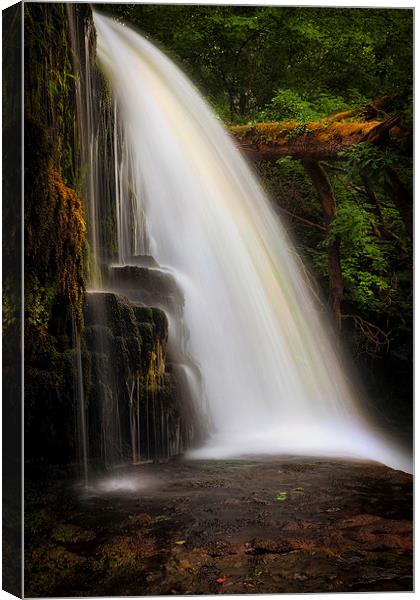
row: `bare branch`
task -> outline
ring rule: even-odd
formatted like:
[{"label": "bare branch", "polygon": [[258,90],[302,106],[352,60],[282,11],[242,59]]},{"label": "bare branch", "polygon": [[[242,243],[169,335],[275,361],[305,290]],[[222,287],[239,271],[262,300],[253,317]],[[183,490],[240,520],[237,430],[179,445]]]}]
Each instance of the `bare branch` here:
[{"label": "bare branch", "polygon": [[315,228],[325,233],[326,232],[326,228],[325,226],[311,221],[303,217],[297,215],[281,207],[278,207],[280,211],[281,211],[294,219],[295,219],[301,222],[310,227]]},{"label": "bare branch", "polygon": [[356,329],[362,336],[359,346],[360,352],[373,356],[385,348],[388,352],[391,339],[390,337],[392,333],[391,331],[386,332],[376,325],[367,321],[358,315],[350,314],[343,314],[342,319],[352,319]]}]

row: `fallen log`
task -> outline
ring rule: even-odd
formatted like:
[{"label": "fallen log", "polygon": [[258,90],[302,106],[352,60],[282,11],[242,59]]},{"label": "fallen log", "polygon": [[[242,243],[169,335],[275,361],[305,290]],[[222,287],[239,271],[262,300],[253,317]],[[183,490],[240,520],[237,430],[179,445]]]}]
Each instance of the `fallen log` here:
[{"label": "fallen log", "polygon": [[246,125],[232,126],[230,130],[236,141],[238,146],[250,159],[255,160],[275,161],[282,157],[289,156],[299,159],[315,161],[337,159],[340,152],[360,142],[375,143],[386,134],[397,137],[401,136],[401,130],[398,126],[401,116],[397,115],[383,121],[339,122],[332,123],[328,121],[302,123],[290,122],[259,123],[254,125]]},{"label": "fallen log", "polygon": [[385,115],[387,109],[391,108],[395,98],[391,96],[384,96],[374,100],[374,101],[363,106],[332,114],[321,120],[324,122],[335,122],[350,118],[357,117],[363,120],[370,120]]}]

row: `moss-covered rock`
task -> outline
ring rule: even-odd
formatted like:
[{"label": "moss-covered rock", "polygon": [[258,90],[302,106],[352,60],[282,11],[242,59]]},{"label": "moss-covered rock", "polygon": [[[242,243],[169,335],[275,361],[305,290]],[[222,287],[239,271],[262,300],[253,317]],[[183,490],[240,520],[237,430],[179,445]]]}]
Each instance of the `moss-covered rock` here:
[{"label": "moss-covered rock", "polygon": [[[25,143],[25,188],[24,211],[25,247],[25,401],[26,459],[43,459],[52,462],[74,460],[74,433],[75,425],[73,328],[75,323],[82,324],[85,281],[86,241],[85,206],[80,194],[80,171],[78,131],[74,116],[76,112],[76,74],[73,69],[69,22],[66,4],[25,4],[25,71],[24,75]],[[90,7],[79,8],[81,27],[85,26],[85,19],[91,18]]]},{"label": "moss-covered rock", "polygon": [[134,301],[151,306],[159,305],[175,313],[183,308],[184,304],[184,297],[176,282],[175,278],[169,273],[158,269],[153,269],[137,266],[125,266],[111,268],[110,279],[110,285],[115,289],[128,296]]},{"label": "moss-covered rock", "polygon": [[[181,429],[181,405],[174,391],[174,380],[166,368],[166,351],[168,336],[168,322],[165,313],[159,309],[138,304],[129,300],[125,296],[111,292],[90,293],[86,295],[84,321],[85,325],[82,336],[84,390],[88,427],[89,460],[110,465],[114,461],[140,460],[147,458],[162,458],[179,451],[185,441]],[[168,440],[177,438],[171,447]]]},{"label": "moss-covered rock", "polygon": [[[88,293],[86,299],[86,307],[85,312],[87,325],[93,325],[94,329],[90,331],[91,337],[89,341],[95,345],[97,350],[110,354],[120,363],[123,369],[124,365],[129,369],[135,370],[140,368],[141,346],[141,338],[139,334],[137,322],[131,303],[125,297],[112,293]],[[104,333],[103,326],[107,327],[108,331]]]}]

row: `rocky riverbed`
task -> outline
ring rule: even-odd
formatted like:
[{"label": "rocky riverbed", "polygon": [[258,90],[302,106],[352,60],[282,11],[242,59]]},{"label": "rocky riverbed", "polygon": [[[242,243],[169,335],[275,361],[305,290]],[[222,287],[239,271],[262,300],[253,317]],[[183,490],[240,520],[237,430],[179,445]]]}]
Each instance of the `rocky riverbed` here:
[{"label": "rocky riverbed", "polygon": [[116,470],[92,480],[88,491],[72,483],[62,471],[26,469],[26,495],[25,596],[61,596],[283,593],[311,592],[412,591],[412,476],[375,463],[290,457],[281,459],[263,458],[223,461],[192,461],[176,460],[163,464],[146,464]]}]

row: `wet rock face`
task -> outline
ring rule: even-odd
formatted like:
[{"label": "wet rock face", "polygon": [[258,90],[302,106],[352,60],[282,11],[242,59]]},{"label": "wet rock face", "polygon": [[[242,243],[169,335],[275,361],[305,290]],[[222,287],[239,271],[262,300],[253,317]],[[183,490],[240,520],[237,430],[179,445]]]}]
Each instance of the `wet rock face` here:
[{"label": "wet rock face", "polygon": [[122,463],[165,458],[182,451],[187,443],[187,433],[182,421],[172,378],[166,367],[166,350],[168,335],[168,323],[165,313],[160,309],[136,304],[124,296],[113,292],[87,293],[85,307],[85,325],[82,336],[82,354],[84,399],[87,427],[88,462],[108,467]]},{"label": "wet rock face", "polygon": [[[126,260],[132,264],[121,267],[110,267],[107,272],[106,285],[127,297],[131,303],[138,322],[139,332],[144,344],[147,343],[147,351],[142,353],[147,361],[153,360],[153,331],[165,340],[166,356],[166,373],[170,372],[172,402],[179,407],[181,428],[185,433],[184,438],[188,440],[187,447],[199,443],[206,437],[209,424],[207,415],[198,406],[197,399],[202,400],[205,394],[199,367],[189,354],[187,341],[189,333],[184,321],[184,296],[174,276],[163,268],[150,256],[134,256]],[[169,333],[167,314],[172,324]]]},{"label": "wet rock face", "polygon": [[183,309],[184,303],[184,299],[174,277],[169,273],[157,268],[151,268],[130,265],[122,267],[113,267],[110,271],[110,284],[112,288],[128,296],[135,301],[154,306],[161,306],[175,314],[179,313]]},{"label": "wet rock face", "polygon": [[166,347],[168,336],[168,323],[165,313],[158,308],[136,305],[123,296],[112,292],[87,294],[85,309],[85,324],[83,335],[87,353],[93,355],[104,354],[116,372],[116,378],[122,379],[126,382],[131,374],[145,379],[145,384],[164,376],[166,365]]},{"label": "wet rock face", "polygon": [[[112,356],[122,365],[126,364],[129,369],[136,370],[141,368],[141,350],[142,340],[139,334],[138,324],[132,307],[127,299],[112,293],[95,293],[86,295],[85,314],[85,325],[84,334],[89,352],[105,352],[108,348]],[[122,352],[118,353],[119,348]]]},{"label": "wet rock face", "polygon": [[141,267],[154,268],[159,268],[160,266],[153,256],[149,255],[134,255],[136,256],[131,256],[125,259],[127,265],[136,265]]}]

